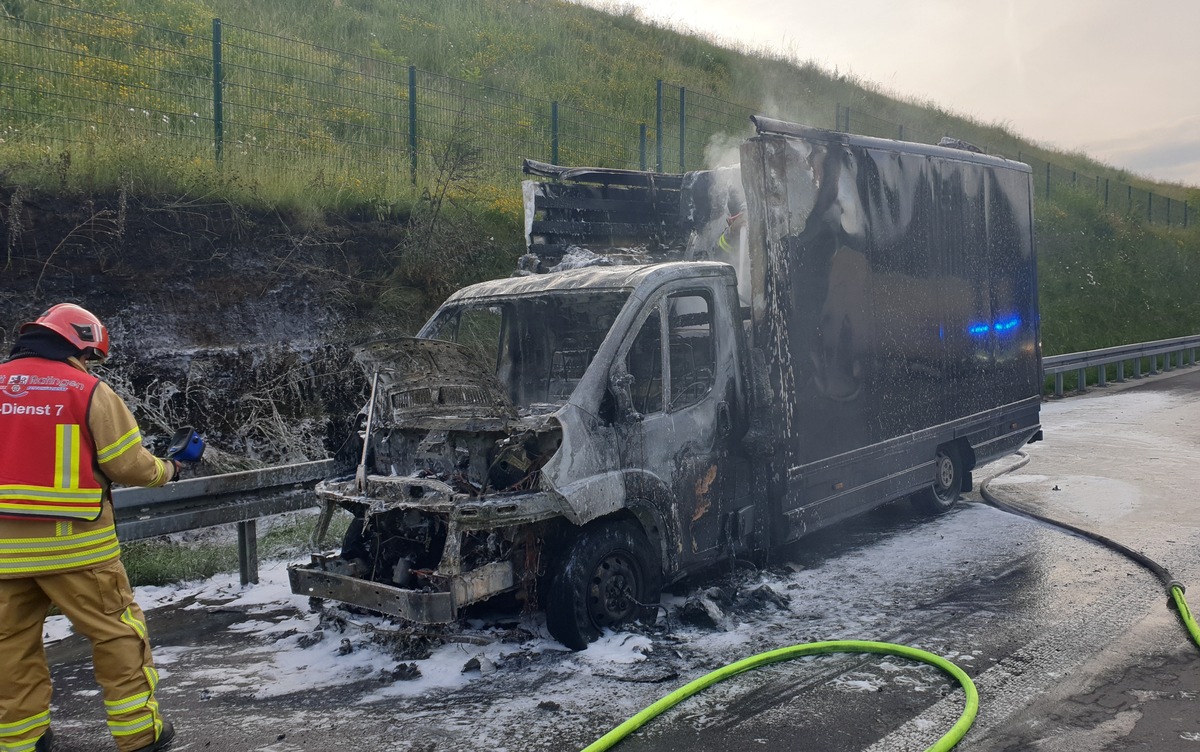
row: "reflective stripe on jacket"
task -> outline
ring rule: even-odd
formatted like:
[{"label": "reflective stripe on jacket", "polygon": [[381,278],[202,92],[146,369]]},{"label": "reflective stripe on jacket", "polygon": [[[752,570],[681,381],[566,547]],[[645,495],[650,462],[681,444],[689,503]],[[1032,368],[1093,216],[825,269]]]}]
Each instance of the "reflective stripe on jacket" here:
[{"label": "reflective stripe on jacket", "polygon": [[87,423],[89,406],[99,380],[67,363],[34,357],[27,357],[0,364],[0,515],[39,519],[96,520],[101,514],[105,487],[96,474],[96,451]]}]

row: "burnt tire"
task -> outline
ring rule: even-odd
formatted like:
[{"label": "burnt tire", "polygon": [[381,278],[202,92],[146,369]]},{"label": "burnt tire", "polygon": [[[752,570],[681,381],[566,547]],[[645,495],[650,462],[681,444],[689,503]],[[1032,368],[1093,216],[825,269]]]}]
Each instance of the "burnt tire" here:
[{"label": "burnt tire", "polygon": [[549,583],[546,602],[547,627],[554,638],[572,650],[582,650],[599,637],[604,628],[617,628],[638,618],[646,611],[657,607],[662,579],[658,558],[641,529],[630,521],[608,521],[585,527],[562,558]]},{"label": "burnt tire", "polygon": [[959,499],[965,476],[965,468],[959,451],[954,446],[946,445],[938,448],[935,458],[935,478],[930,486],[915,493],[911,497],[914,503],[928,513],[939,514],[949,510]]}]

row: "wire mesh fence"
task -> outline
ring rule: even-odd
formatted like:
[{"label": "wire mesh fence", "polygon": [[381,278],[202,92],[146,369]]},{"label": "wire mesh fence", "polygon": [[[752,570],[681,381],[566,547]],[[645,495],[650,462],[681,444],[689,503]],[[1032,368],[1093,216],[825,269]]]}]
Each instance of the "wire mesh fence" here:
[{"label": "wire mesh fence", "polygon": [[7,62],[0,69],[0,85],[4,101],[1,129],[7,149],[22,149],[61,160],[69,148],[93,151],[98,148],[114,149],[122,153],[157,151],[167,141],[175,159],[211,154],[211,40],[198,35],[46,3],[32,3],[40,13],[29,12],[22,18],[6,18],[0,25],[0,57]]},{"label": "wire mesh fence", "polygon": [[[659,80],[651,113],[638,123],[373,57],[330,48],[213,19],[175,30],[46,0],[26,0],[18,13],[0,17],[0,55],[8,63],[0,69],[0,152],[61,162],[82,149],[92,164],[103,162],[118,169],[124,155],[153,156],[164,169],[218,170],[255,176],[288,175],[297,186],[365,195],[392,195],[447,171],[505,183],[518,177],[522,158],[564,164],[680,172],[736,162],[736,146],[753,132],[749,117],[762,109]],[[1030,155],[1017,155],[1032,166],[1040,197],[1068,190],[1090,192],[1107,207],[1159,224],[1188,225],[1188,204],[1108,177],[1081,174]],[[884,138],[935,143],[942,137],[838,104],[832,129]]]}]

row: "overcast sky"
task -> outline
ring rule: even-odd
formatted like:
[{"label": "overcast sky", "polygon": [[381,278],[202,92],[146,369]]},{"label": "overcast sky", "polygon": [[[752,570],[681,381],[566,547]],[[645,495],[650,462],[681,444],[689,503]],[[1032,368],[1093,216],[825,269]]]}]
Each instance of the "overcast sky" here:
[{"label": "overcast sky", "polygon": [[[692,29],[757,48],[768,48],[876,83],[887,92],[936,103],[943,108],[988,123],[999,123],[1024,137],[1049,146],[1085,152],[1101,160],[1146,176],[1200,186],[1200,51],[1200,0],[834,0],[620,0],[619,5],[638,7],[645,17]],[[583,0],[591,4],[612,6],[611,0]]]}]

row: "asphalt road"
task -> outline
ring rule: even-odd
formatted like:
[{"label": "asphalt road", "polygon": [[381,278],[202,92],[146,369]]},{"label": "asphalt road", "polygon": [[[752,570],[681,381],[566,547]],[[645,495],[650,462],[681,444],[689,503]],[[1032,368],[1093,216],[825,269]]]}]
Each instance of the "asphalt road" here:
[{"label": "asphalt road", "polygon": [[[618,635],[578,655],[556,649],[535,617],[487,616],[416,664],[423,679],[393,682],[392,668],[409,662],[419,636],[389,632],[380,623],[321,624],[294,599],[277,598],[263,585],[255,598],[203,591],[149,614],[149,624],[164,674],[161,703],[180,731],[176,750],[297,752],[352,749],[439,752],[463,750],[578,750],[678,685],[746,655],[793,643],[829,639],[873,639],[910,644],[947,656],[967,670],[979,687],[982,710],[960,749],[981,751],[1200,750],[1200,650],[1189,642],[1153,576],[1088,541],[994,510],[972,493],[956,510],[931,520],[902,501],[803,541],[766,570],[717,575],[668,600],[671,615],[645,634]],[[1200,439],[1200,369],[1190,369],[1044,404],[1045,441],[1029,447],[1029,465],[993,481],[992,491],[1008,501],[1107,535],[1151,556],[1200,593]],[[618,747],[625,752],[765,749],[839,752],[924,750],[954,723],[962,709],[962,692],[934,669],[882,657],[830,656],[775,665],[713,688],[650,724]],[[56,691],[55,725],[62,752],[109,750],[85,644],[73,636],[50,647]],[[685,596],[714,585],[736,598],[713,626],[683,625],[677,611]],[[1011,461],[976,471],[977,484],[1010,466]]]}]

